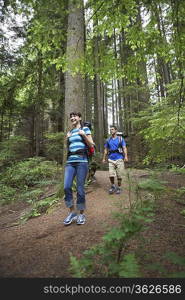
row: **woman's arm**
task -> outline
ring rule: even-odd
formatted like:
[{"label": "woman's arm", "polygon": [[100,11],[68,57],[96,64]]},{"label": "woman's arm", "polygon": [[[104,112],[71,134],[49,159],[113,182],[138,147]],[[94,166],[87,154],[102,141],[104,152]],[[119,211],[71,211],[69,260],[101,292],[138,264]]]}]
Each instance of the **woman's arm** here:
[{"label": "woman's arm", "polygon": [[85,130],[79,130],[79,132],[78,133],[83,137],[85,142],[86,142],[89,147],[91,147],[95,145],[93,141],[92,136],[90,134],[86,135],[84,131]]}]

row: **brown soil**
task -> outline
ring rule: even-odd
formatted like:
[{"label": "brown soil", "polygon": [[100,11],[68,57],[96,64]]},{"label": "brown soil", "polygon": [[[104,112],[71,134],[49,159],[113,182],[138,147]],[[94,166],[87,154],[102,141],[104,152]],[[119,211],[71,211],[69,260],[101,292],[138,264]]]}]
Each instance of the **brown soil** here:
[{"label": "brown soil", "polygon": [[[24,203],[18,203],[4,206],[0,208],[0,229],[1,233],[0,246],[0,278],[65,278],[73,277],[69,270],[69,258],[70,253],[79,258],[85,250],[100,242],[105,233],[115,222],[112,212],[118,209],[118,203],[123,203],[126,207],[128,204],[128,189],[126,183],[123,184],[124,192],[120,195],[109,195],[107,191],[109,187],[108,171],[97,171],[96,176],[96,182],[92,183],[87,189],[87,207],[86,216],[87,220],[85,225],[78,226],[74,223],[67,227],[63,225],[63,220],[66,216],[68,212],[62,200],[49,214],[44,214],[38,217],[28,220],[25,224],[17,225],[19,218],[29,209],[29,205]],[[184,271],[183,267],[174,265],[170,260],[164,260],[163,255],[167,252],[174,252],[182,257],[184,256],[185,242],[185,218],[179,213],[185,208],[183,204],[177,203],[171,196],[174,188],[178,188],[184,186],[185,181],[183,175],[173,175],[170,173],[162,174],[162,179],[167,181],[169,192],[158,199],[156,213],[154,221],[149,226],[145,232],[141,234],[139,239],[132,240],[127,246],[128,251],[134,251],[140,258],[140,262],[142,269],[142,277],[154,277],[159,278],[164,276],[161,272],[148,269],[145,265],[149,265],[153,262],[162,266],[169,272],[180,271]],[[134,176],[137,178],[143,178],[148,175],[146,170],[134,170]]]}]

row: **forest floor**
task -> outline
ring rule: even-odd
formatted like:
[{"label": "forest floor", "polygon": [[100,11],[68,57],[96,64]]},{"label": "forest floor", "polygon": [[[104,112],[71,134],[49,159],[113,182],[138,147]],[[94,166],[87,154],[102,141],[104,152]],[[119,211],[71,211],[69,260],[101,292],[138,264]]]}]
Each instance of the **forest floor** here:
[{"label": "forest floor", "polygon": [[[123,183],[123,192],[119,195],[108,195],[109,184],[108,171],[96,171],[96,181],[90,184],[87,189],[86,202],[87,200],[86,221],[85,225],[77,225],[74,223],[69,226],[64,226],[63,221],[68,212],[62,199],[51,212],[28,220],[25,224],[15,225],[19,219],[29,208],[29,204],[20,202],[0,207],[0,278],[73,278],[69,268],[70,262],[69,258],[71,254],[79,258],[82,256],[84,251],[93,245],[101,242],[103,235],[116,223],[112,213],[118,209],[118,204],[122,202],[127,206],[128,204],[128,187],[126,182]],[[179,256],[184,257],[185,241],[185,217],[179,213],[185,208],[183,204],[176,202],[174,198],[173,190],[185,186],[185,175],[181,175],[170,172],[161,173],[161,179],[166,181],[166,186],[169,187],[168,191],[157,200],[157,206],[154,220],[141,235],[142,238],[130,241],[127,247],[128,251],[136,253],[140,258],[141,272],[143,278],[159,278],[164,277],[163,273],[159,270],[155,270],[146,267],[153,263],[162,267],[169,273],[185,271],[185,267],[176,265],[169,260],[165,259],[163,255],[167,252],[174,252]],[[137,179],[148,177],[148,170],[139,170],[133,169],[132,171]]]}]

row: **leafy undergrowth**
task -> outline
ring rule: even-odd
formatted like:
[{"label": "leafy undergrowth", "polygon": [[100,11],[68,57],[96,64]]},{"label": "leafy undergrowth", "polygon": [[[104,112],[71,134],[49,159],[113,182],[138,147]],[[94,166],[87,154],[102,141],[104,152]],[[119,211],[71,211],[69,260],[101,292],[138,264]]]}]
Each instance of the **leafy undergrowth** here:
[{"label": "leafy undergrowth", "polygon": [[[152,170],[145,170],[127,169],[127,176],[124,182],[124,192],[120,195],[109,195],[107,191],[109,187],[108,171],[97,171],[95,182],[87,186],[87,201],[88,205],[87,216],[87,223],[83,227],[72,224],[67,228],[61,224],[67,213],[62,197],[56,206],[57,183],[44,185],[45,192],[33,203],[27,202],[33,210],[25,211],[24,200],[1,206],[1,255],[0,268],[3,277],[57,277],[61,278],[72,277],[139,277],[143,278],[184,277],[185,219],[183,214],[184,206],[184,175],[174,172],[160,171],[154,178]],[[34,192],[36,186],[29,187],[27,191],[30,195],[30,202]],[[22,225],[16,221],[22,216]]]},{"label": "leafy undergrowth", "polygon": [[[173,251],[168,251],[168,245],[165,252],[161,246],[160,259],[153,254],[150,245],[156,242],[156,237],[151,235],[157,222],[160,227],[159,216],[164,209],[164,216],[165,214],[166,206],[160,203],[165,199],[166,194],[174,206],[177,194],[181,198],[184,193],[184,187],[172,191],[169,187],[167,181],[161,181],[153,176],[139,182],[134,182],[128,171],[127,175],[129,189],[129,195],[134,193],[135,197],[134,201],[129,200],[130,205],[125,209],[120,208],[119,213],[113,214],[118,224],[110,230],[102,237],[102,242],[85,251],[79,260],[74,255],[70,254],[70,270],[75,278],[104,277],[113,277],[117,278],[122,277],[127,278],[150,277],[151,272],[153,277],[176,277],[185,277],[185,257]],[[163,244],[166,238],[164,230],[164,238],[158,235],[159,241],[163,240]],[[177,234],[173,227],[171,231],[173,237]],[[170,203],[165,202],[168,207],[170,211]],[[183,215],[184,210],[179,212]],[[167,240],[168,243],[172,241]],[[169,269],[169,263],[171,267]],[[160,209],[162,206],[162,211]],[[177,252],[179,251],[178,247]]]},{"label": "leafy undergrowth", "polygon": [[61,180],[61,167],[57,163],[52,161],[48,161],[41,157],[36,157],[23,160],[24,161],[17,162],[8,167],[1,173],[0,180],[0,205],[6,205],[19,202],[24,202],[30,204],[30,210],[23,215],[20,219],[20,222],[23,223],[29,219],[40,215],[46,212],[58,202],[59,198],[56,192],[52,194],[47,194],[48,187],[56,186],[55,190],[57,190],[57,185],[59,185]]}]

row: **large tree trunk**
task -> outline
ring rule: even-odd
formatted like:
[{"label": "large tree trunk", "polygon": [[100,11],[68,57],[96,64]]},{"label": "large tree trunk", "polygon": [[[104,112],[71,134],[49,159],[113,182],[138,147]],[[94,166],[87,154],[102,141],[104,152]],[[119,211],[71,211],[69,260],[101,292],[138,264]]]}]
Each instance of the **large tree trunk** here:
[{"label": "large tree trunk", "polygon": [[[82,75],[79,69],[81,64],[80,63],[84,58],[84,19],[83,4],[83,0],[76,1],[72,0],[69,0],[69,4],[68,11],[69,11],[68,18],[67,41],[66,55],[67,61],[67,70],[65,74],[65,114],[64,131],[67,132],[70,128],[70,123],[69,116],[70,112],[74,111],[81,112],[83,117],[85,104],[84,101],[84,80]],[[66,143],[64,146],[64,151],[63,162],[65,162],[66,156]]]},{"label": "large tree trunk", "polygon": [[67,59],[67,70],[65,74],[65,124],[64,128],[66,132],[70,128],[69,118],[69,113],[73,111],[81,112],[83,116],[84,110],[84,80],[82,75],[79,70],[80,66],[80,62],[84,57],[84,21],[83,4],[83,0],[76,1],[72,0],[69,0],[69,5],[68,9],[69,13],[68,18],[67,43],[66,55]]}]

